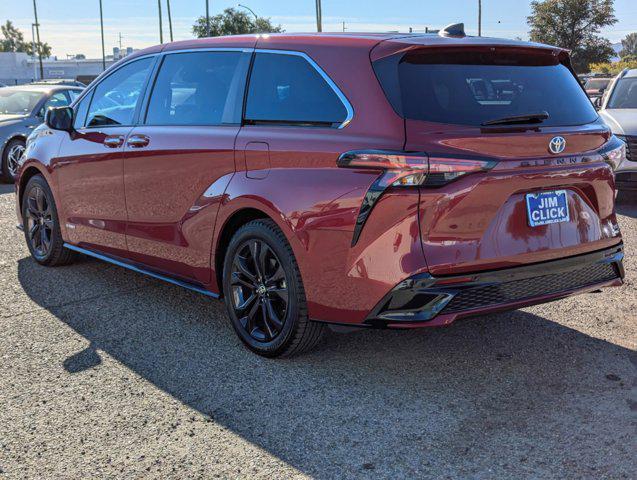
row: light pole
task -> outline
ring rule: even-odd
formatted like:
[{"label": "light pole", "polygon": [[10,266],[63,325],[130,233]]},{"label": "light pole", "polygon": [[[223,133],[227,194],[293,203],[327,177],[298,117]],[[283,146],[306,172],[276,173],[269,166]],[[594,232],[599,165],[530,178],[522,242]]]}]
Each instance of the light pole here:
[{"label": "light pole", "polygon": [[163,44],[163,36],[162,21],[162,17],[161,0],[158,0],[158,10],[159,26],[159,30],[160,44]]},{"label": "light pole", "polygon": [[100,18],[101,40],[102,54],[102,58],[103,72],[106,68],[105,59],[105,45],[104,36],[103,15],[102,0],[99,0]]},{"label": "light pole", "polygon": [[482,14],[482,1],[480,0],[478,0],[478,36],[481,36],[481,32]]},{"label": "light pole", "polygon": [[206,0],[205,5],[206,3],[206,36],[209,37],[211,32],[210,27],[209,8],[209,0]]},{"label": "light pole", "polygon": [[316,14],[317,28],[317,32],[322,32],[322,19],[321,4],[321,0],[316,0]]},{"label": "light pole", "polygon": [[37,42],[36,46],[37,48],[39,61],[40,79],[44,78],[43,72],[42,55],[40,46],[41,46],[40,40],[39,29],[39,25],[38,21],[37,12],[36,0],[33,0],[34,11],[35,21],[35,27],[37,38]]},{"label": "light pole", "polygon": [[170,40],[172,43],[173,39],[172,20],[171,15],[170,0],[167,0],[167,12],[169,24],[169,28]]},{"label": "light pole", "polygon": [[258,16],[256,14],[251,8],[241,4],[238,4],[238,7],[241,7],[247,10],[254,15],[256,21],[257,19],[258,21]]},{"label": "light pole", "polygon": [[32,25],[32,47],[33,49],[32,54],[34,73],[34,80],[38,80],[37,75],[36,54],[35,28],[36,24],[32,22],[31,27]]}]

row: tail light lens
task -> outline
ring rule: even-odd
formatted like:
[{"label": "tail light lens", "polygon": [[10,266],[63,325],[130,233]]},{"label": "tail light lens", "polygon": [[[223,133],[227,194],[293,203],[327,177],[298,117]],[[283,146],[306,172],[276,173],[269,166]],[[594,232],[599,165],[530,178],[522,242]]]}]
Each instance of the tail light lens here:
[{"label": "tail light lens", "polygon": [[611,167],[614,171],[626,158],[626,143],[616,136],[612,136],[608,143],[600,149],[599,153],[603,158]]},{"label": "tail light lens", "polygon": [[402,152],[378,150],[356,150],[343,153],[337,160],[337,165],[342,168],[369,169],[380,171],[380,175],[369,188],[360,207],[352,241],[352,246],[356,245],[363,227],[373,208],[388,187],[409,187],[413,186],[438,187],[445,185],[465,175],[489,170],[495,165],[494,161],[478,159],[462,159],[440,156],[432,156],[419,152]]},{"label": "tail light lens", "polygon": [[343,153],[338,159],[337,166],[345,168],[357,168],[382,170],[383,174],[379,178],[382,187],[423,186],[438,187],[449,183],[467,174],[490,170],[495,165],[493,161],[478,159],[464,159],[436,156],[429,157],[426,153],[410,152],[399,152],[376,150],[360,150]]}]

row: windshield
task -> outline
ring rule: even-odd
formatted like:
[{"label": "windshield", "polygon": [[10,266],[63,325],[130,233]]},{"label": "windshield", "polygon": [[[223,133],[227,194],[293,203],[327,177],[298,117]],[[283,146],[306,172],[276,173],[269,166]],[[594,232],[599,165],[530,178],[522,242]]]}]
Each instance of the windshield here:
[{"label": "windshield", "polygon": [[394,55],[374,62],[374,68],[388,98],[397,112],[407,119],[453,124],[479,126],[501,118],[535,115],[539,113],[548,113],[548,118],[542,119],[541,124],[548,126],[562,126],[586,124],[595,121],[597,117],[594,107],[569,69],[560,63],[555,56],[543,52],[530,54],[503,50],[497,52],[473,51],[465,49],[442,49],[431,52],[418,52],[406,55],[397,61]]},{"label": "windshield", "polygon": [[21,90],[15,90],[7,88],[0,89],[0,114],[12,114],[27,115],[31,113],[40,99],[41,99],[44,93],[38,92],[27,91]]},{"label": "windshield", "polygon": [[607,87],[610,81],[610,79],[591,79],[587,81],[585,85],[585,89],[590,90],[598,90]]},{"label": "windshield", "polygon": [[612,93],[606,108],[611,109],[622,109],[637,108],[637,77],[632,77],[630,78],[623,78],[618,80],[617,84],[613,89]]}]

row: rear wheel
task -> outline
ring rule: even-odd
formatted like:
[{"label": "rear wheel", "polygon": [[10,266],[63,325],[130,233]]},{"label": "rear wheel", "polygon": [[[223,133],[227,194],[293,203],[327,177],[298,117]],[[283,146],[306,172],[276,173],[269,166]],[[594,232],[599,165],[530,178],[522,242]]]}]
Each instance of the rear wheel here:
[{"label": "rear wheel", "polygon": [[52,193],[45,179],[40,175],[35,175],[28,182],[25,188],[22,201],[22,214],[25,238],[26,242],[31,254],[38,263],[48,266],[56,266],[70,263],[76,257],[74,252],[64,248],[57,211]]},{"label": "rear wheel", "polygon": [[246,346],[256,353],[267,357],[288,356],[296,355],[314,347],[320,339],[323,331],[323,325],[309,320],[301,276],[291,248],[284,236],[272,220],[256,220],[246,224],[235,233],[228,247],[224,264],[223,285],[226,306],[235,331]]},{"label": "rear wheel", "polygon": [[6,146],[2,155],[2,179],[6,182],[14,182],[17,172],[19,161],[25,151],[25,142],[21,139],[12,139]]}]

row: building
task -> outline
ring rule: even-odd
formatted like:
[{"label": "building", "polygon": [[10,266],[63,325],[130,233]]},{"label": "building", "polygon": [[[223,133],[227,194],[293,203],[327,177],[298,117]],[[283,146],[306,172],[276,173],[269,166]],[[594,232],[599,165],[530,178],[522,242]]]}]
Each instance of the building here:
[{"label": "building", "polygon": [[[74,79],[88,84],[103,71],[102,58],[92,59],[80,58],[84,55],[78,55],[74,58],[60,59],[54,56],[43,60],[43,79]],[[21,52],[0,52],[0,82],[9,85],[29,83],[40,79],[39,60]],[[118,60],[134,52],[133,48],[120,49],[115,47],[112,55],[106,56],[106,64],[107,68]]]}]

